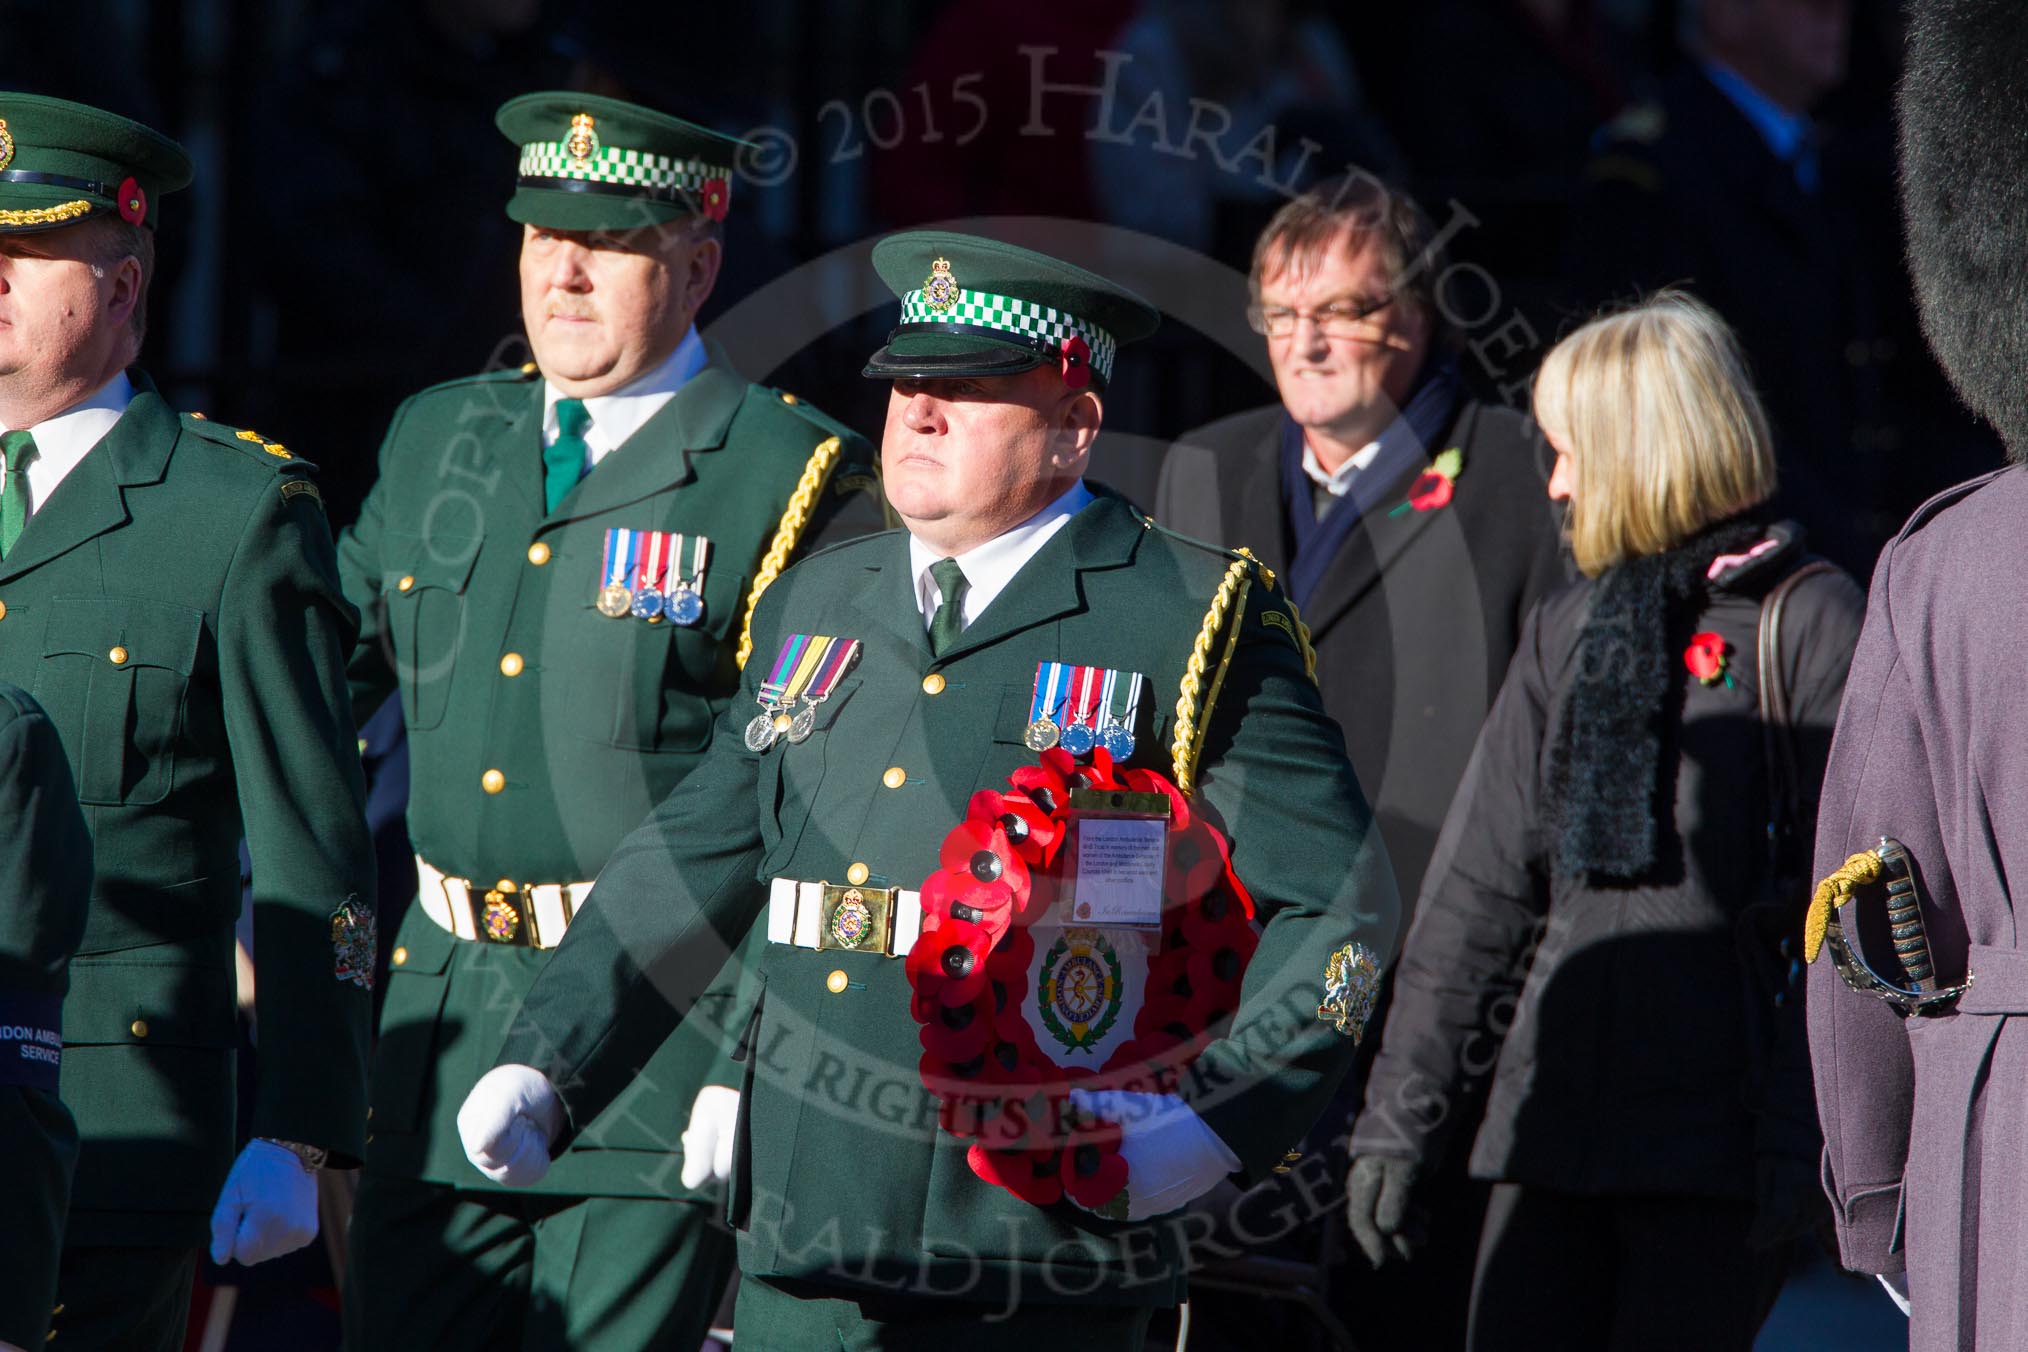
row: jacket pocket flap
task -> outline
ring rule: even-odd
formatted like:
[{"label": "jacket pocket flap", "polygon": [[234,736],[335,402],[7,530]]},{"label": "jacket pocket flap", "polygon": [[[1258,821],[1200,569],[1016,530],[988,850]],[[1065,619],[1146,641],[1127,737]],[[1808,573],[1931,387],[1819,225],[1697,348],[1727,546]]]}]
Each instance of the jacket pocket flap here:
[{"label": "jacket pocket flap", "polygon": [[390,532],[386,538],[384,557],[389,561],[382,579],[382,590],[400,594],[426,588],[439,588],[461,593],[465,590],[481,547],[481,540],[475,537],[424,536]]},{"label": "jacket pocket flap", "polygon": [[168,669],[188,677],[194,668],[203,629],[204,612],[173,604],[137,598],[109,597],[56,597],[51,602],[44,640],[45,656],[74,655],[88,656],[110,667],[143,666]]},{"label": "jacket pocket flap", "polygon": [[76,958],[71,965],[71,990],[64,1007],[65,1042],[81,1045],[181,1046],[223,1048],[237,1046],[236,979],[231,963],[193,960],[186,948],[163,944],[152,954],[148,948]]}]

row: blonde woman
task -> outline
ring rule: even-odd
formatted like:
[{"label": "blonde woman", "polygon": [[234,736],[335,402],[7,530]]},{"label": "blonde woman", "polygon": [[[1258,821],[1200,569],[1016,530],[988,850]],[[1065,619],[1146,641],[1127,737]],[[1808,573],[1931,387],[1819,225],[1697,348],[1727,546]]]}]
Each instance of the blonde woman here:
[{"label": "blonde woman", "polygon": [[1687,295],[1671,292],[1579,328],[1549,353],[1535,382],[1535,414],[1556,457],[1548,492],[1568,502],[1570,541],[1583,578],[1536,607],[1447,818],[1400,963],[1388,1021],[1353,1137],[1347,1208],[1354,1235],[1376,1265],[1418,1243],[1414,1181],[1448,1151],[1469,1149],[1472,1175],[1495,1185],[1477,1253],[1468,1341],[1474,1352],[1508,1349],[1747,1349],[1773,1300],[1788,1244],[1815,1216],[1817,1135],[1800,1015],[1780,941],[1800,925],[1818,786],[1862,609],[1861,591],[1841,572],[1813,569],[1787,590],[1779,632],[1780,669],[1791,709],[1787,734],[1763,726],[1756,644],[1764,597],[1810,561],[1797,528],[1769,516],[1776,475],[1766,421],[1733,334],[1711,310]]}]

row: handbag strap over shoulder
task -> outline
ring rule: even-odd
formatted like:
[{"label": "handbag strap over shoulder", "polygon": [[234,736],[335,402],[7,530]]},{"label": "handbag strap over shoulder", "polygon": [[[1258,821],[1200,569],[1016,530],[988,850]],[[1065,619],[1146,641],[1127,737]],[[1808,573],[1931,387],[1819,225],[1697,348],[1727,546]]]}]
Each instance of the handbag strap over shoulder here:
[{"label": "handbag strap over shoulder", "polygon": [[1756,668],[1759,685],[1759,708],[1768,776],[1770,811],[1769,847],[1778,871],[1783,840],[1793,831],[1800,812],[1800,772],[1792,733],[1790,695],[1781,656],[1781,621],[1786,602],[1797,587],[1812,576],[1836,571],[1835,566],[1823,560],[1812,560],[1796,567],[1765,595],[1759,613]]}]

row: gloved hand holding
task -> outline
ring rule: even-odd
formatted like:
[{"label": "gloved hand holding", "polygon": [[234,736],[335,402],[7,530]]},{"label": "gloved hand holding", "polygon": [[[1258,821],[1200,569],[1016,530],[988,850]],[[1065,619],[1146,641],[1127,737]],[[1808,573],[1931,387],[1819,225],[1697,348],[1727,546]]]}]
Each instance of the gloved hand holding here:
[{"label": "gloved hand holding", "polygon": [[233,1165],[211,1216],[211,1261],[222,1265],[234,1259],[248,1266],[297,1250],[315,1239],[319,1230],[316,1176],[295,1153],[266,1140],[250,1140]]},{"label": "gloved hand holding", "polygon": [[695,1189],[708,1181],[723,1184],[731,1177],[733,1146],[740,1099],[738,1091],[723,1086],[705,1085],[699,1091],[693,1103],[688,1124],[680,1139],[685,1155],[680,1177],[683,1187]]},{"label": "gloved hand holding", "polygon": [[1421,1241],[1420,1218],[1412,1212],[1411,1199],[1420,1170],[1413,1160],[1363,1154],[1354,1158],[1347,1179],[1347,1220],[1355,1241],[1376,1270],[1385,1264],[1390,1252],[1407,1261]]},{"label": "gloved hand holding", "polygon": [[1137,1221],[1176,1210],[1209,1191],[1241,1164],[1238,1158],[1183,1100],[1172,1094],[1153,1095],[1129,1091],[1093,1091],[1071,1088],[1068,1099],[1078,1110],[1118,1124],[1121,1129],[1120,1153],[1128,1165],[1128,1220]]},{"label": "gloved hand holding", "polygon": [[471,1163],[492,1181],[510,1187],[528,1187],[541,1181],[551,1164],[550,1144],[561,1131],[565,1118],[561,1101],[547,1078],[530,1066],[509,1064],[495,1067],[477,1082],[458,1112],[457,1123],[462,1144]]}]

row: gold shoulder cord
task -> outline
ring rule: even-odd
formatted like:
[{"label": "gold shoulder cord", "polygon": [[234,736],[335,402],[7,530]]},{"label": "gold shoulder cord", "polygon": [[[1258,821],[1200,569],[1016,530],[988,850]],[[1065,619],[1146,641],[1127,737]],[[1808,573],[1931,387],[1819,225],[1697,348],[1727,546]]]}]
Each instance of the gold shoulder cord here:
[{"label": "gold shoulder cord", "polygon": [[1171,748],[1172,776],[1180,792],[1187,796],[1194,794],[1194,774],[1212,711],[1242,629],[1238,619],[1233,623],[1207,694],[1202,687],[1211,652],[1229,613],[1237,612],[1243,618],[1244,598],[1251,583],[1254,564],[1250,557],[1236,559],[1228,568],[1203,622],[1181,681],[1176,709],[1176,726]]},{"label": "gold shoulder cord", "polygon": [[841,438],[833,436],[818,444],[808,460],[760,566],[747,600],[735,662],[742,669],[750,657],[752,649],[751,627],[758,600],[784,569],[807,523],[808,517],[842,448]]},{"label": "gold shoulder cord", "polygon": [[1296,602],[1292,596],[1286,596],[1285,599],[1288,610],[1295,624],[1298,645],[1303,659],[1306,672],[1313,684],[1317,684],[1317,669],[1316,656],[1311,641],[1311,631],[1302,618]]}]

